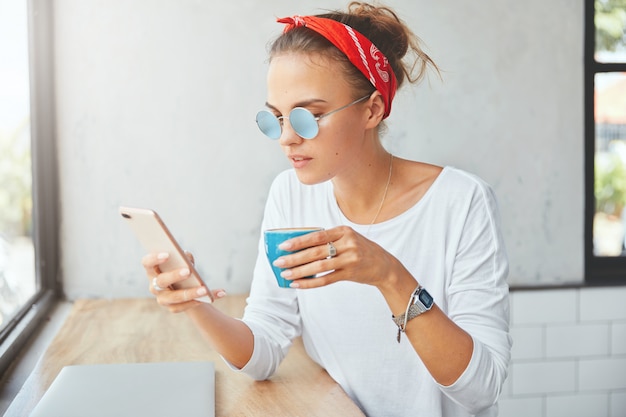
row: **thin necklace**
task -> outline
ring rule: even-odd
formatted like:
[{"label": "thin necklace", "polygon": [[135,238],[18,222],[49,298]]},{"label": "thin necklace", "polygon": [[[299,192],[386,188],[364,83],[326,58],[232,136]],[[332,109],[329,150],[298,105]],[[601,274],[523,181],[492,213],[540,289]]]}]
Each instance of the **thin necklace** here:
[{"label": "thin necklace", "polygon": [[[379,206],[376,214],[372,220],[369,224],[364,234],[366,236],[368,236],[371,227],[376,221],[382,210],[387,195],[391,180],[392,176],[393,159],[394,157],[391,153],[390,155],[389,172],[387,181],[382,199]],[[343,215],[339,202],[339,200],[337,200],[336,208],[340,217]]]},{"label": "thin necklace", "polygon": [[390,157],[389,170],[388,179],[385,188],[383,196],[376,214],[375,216],[370,223],[366,231],[366,235],[369,235],[369,231],[372,226],[376,221],[383,207],[388,191],[392,175],[393,159],[393,154],[390,153]]}]

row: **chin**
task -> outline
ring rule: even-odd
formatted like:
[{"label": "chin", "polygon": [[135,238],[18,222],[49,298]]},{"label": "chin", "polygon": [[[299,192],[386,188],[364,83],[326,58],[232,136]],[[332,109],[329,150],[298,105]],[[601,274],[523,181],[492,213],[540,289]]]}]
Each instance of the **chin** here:
[{"label": "chin", "polygon": [[314,175],[308,174],[299,170],[296,170],[296,174],[300,182],[305,185],[313,185],[317,184],[322,183],[329,180],[331,178],[327,176],[324,176]]}]

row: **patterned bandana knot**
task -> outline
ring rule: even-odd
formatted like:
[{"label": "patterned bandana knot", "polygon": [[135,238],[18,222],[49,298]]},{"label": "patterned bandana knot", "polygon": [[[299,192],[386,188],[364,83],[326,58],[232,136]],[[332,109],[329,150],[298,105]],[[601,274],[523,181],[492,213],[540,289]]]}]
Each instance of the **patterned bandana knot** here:
[{"label": "patterned bandana knot", "polygon": [[294,16],[277,19],[277,22],[286,24],[285,33],[297,27],[306,27],[322,35],[347,56],[350,61],[369,81],[382,95],[385,106],[384,119],[390,115],[392,101],[397,87],[397,81],[394,73],[383,53],[366,37],[349,26],[334,20],[312,16]]}]

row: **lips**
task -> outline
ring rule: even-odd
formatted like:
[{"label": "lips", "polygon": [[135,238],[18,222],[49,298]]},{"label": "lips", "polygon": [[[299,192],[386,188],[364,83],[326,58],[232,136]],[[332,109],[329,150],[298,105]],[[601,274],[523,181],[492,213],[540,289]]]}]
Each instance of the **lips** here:
[{"label": "lips", "polygon": [[292,163],[293,167],[297,169],[305,167],[312,159],[312,158],[306,156],[300,155],[289,155],[289,158]]}]

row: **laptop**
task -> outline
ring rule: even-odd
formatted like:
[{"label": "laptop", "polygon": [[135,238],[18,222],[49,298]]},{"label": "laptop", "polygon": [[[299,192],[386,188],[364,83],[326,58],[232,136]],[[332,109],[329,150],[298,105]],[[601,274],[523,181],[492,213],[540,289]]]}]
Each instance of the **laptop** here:
[{"label": "laptop", "polygon": [[177,416],[194,417],[215,417],[215,371],[213,362],[167,362],[160,363],[77,365],[64,367],[31,413],[30,417],[128,417],[132,416],[167,417]]}]

